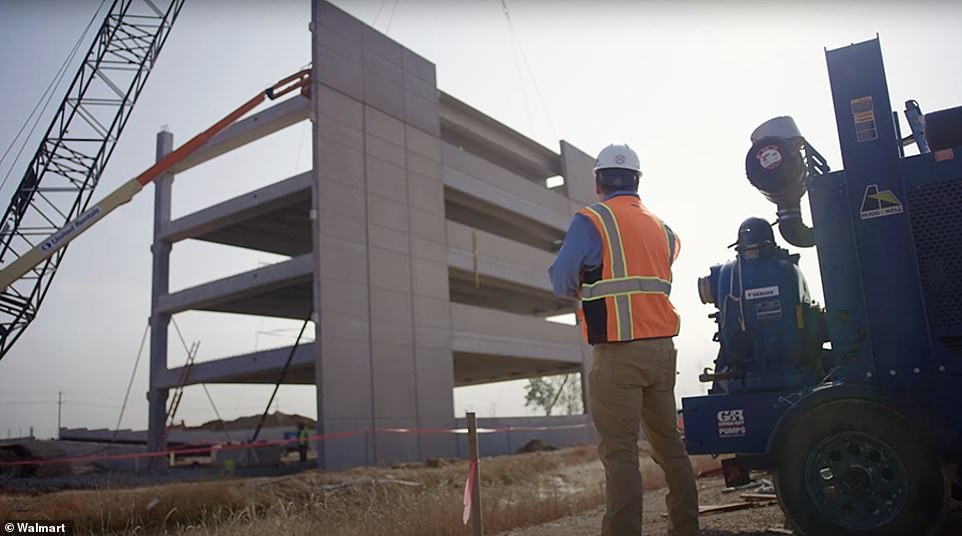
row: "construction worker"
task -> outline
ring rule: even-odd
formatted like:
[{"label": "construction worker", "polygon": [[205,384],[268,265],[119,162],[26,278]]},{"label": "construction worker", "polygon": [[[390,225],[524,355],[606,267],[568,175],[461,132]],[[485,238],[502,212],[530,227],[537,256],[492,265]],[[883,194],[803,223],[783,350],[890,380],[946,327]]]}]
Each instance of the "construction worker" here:
[{"label": "construction worker", "polygon": [[639,424],[652,448],[654,461],[664,470],[669,490],[666,500],[669,516],[669,535],[686,536],[698,534],[697,492],[691,463],[676,425],[675,385],[676,355],[673,339],[679,332],[679,317],[670,301],[671,267],[680,250],[680,241],[673,231],[643,205],[637,192],[641,171],[639,157],[628,145],[610,145],[600,152],[593,168],[599,201],[576,213],[549,273],[556,295],[582,300],[578,316],[588,343],[592,345],[593,362],[588,381],[589,407],[599,439],[598,451],[606,472],[606,510],[602,526],[602,536],[641,535],[643,490],[639,466]]},{"label": "construction worker", "polygon": [[309,442],[310,432],[307,426],[303,423],[298,423],[297,427],[298,431],[298,449],[300,462],[305,462],[307,459],[307,455],[309,447]]}]

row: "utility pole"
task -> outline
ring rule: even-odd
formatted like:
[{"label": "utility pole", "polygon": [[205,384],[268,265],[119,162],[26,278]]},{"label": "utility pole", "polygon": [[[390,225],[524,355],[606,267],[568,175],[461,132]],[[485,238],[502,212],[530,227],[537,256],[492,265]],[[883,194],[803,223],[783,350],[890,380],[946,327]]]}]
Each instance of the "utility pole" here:
[{"label": "utility pole", "polygon": [[62,391],[58,391],[58,414],[57,431],[57,435],[58,441],[61,437],[61,426],[62,404]]}]

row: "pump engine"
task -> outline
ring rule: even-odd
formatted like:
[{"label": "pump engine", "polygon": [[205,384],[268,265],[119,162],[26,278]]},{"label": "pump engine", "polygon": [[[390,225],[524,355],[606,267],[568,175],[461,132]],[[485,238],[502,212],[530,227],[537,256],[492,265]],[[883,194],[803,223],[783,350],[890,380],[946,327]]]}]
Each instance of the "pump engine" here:
[{"label": "pump engine", "polygon": [[698,289],[702,302],[716,305],[717,311],[711,315],[719,326],[716,338],[720,347],[713,374],[702,374],[702,381],[714,381],[711,391],[723,393],[741,389],[776,388],[791,385],[810,384],[814,374],[821,373],[821,345],[828,338],[824,312],[811,298],[805,278],[798,266],[799,256],[777,246],[770,224],[762,218],[749,218],[740,225],[735,245],[736,257],[733,261],[712,267],[709,275],[698,280]]}]

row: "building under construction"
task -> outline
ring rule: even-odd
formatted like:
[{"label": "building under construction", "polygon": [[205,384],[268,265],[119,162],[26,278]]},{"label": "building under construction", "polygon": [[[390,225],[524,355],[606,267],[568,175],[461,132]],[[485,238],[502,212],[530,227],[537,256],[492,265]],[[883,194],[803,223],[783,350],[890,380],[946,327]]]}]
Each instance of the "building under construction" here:
[{"label": "building under construction", "polygon": [[[168,367],[168,328],[172,315],[192,309],[313,321],[314,341],[296,347],[283,383],[316,385],[317,434],[331,437],[314,444],[320,466],[328,468],[458,455],[458,436],[439,432],[460,426],[452,411],[454,387],[586,370],[591,357],[576,327],[544,321],[544,317],[573,311],[574,303],[554,297],[546,273],[574,211],[595,199],[591,178],[592,158],[563,140],[555,153],[436,88],[435,65],[326,2],[313,1],[311,94],[291,98],[231,126],[157,182],[152,289],[149,448],[162,449],[168,391],[199,383],[273,384],[293,349],[283,348],[196,363],[187,370]],[[313,170],[171,220],[173,175],[302,121],[313,119]],[[168,288],[171,244],[192,239],[284,255],[287,260],[174,292]],[[524,418],[525,425],[568,425],[567,429],[538,433],[559,444],[592,440],[585,415],[562,418]],[[521,446],[515,442],[482,438],[482,454],[493,454]],[[172,134],[159,134],[158,155],[171,151]],[[547,179],[560,176],[560,185],[549,189]],[[398,433],[398,429],[429,431],[436,433]]]}]

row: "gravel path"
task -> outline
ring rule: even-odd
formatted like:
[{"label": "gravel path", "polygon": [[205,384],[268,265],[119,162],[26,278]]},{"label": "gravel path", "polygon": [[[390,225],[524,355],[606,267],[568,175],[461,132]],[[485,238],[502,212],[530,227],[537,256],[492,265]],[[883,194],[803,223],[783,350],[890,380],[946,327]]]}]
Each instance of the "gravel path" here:
[{"label": "gravel path", "polygon": [[[749,509],[709,514],[703,514],[700,518],[701,536],[768,536],[792,534],[784,529],[785,518],[779,506],[775,504],[759,505]],[[541,525],[504,532],[497,536],[583,536],[599,534],[603,512],[603,508]],[[666,511],[664,500],[666,490],[662,489],[645,493],[643,532],[646,536],[666,535],[667,531],[667,520],[663,515]],[[723,504],[741,501],[739,494],[749,490],[723,493],[724,483],[720,477],[699,479],[699,502],[702,506]],[[938,536],[957,536],[962,534],[962,507],[957,502],[950,508],[946,522]]]},{"label": "gravel path", "polygon": [[[777,531],[784,526],[784,517],[777,503],[765,506],[759,505],[747,510],[701,515],[701,536],[726,536],[730,535],[751,536],[766,536],[786,533]],[[577,516],[566,518],[542,525],[515,530],[503,533],[498,536],[583,536],[599,533],[603,509],[596,509]],[[666,489],[650,491],[645,494],[643,532],[647,535],[663,535],[667,533],[667,520],[663,515],[666,511],[664,500]],[[739,492],[723,493],[724,483],[721,478],[707,478],[699,480],[699,501],[702,506],[730,503],[740,501]],[[774,527],[776,531],[769,530]]]}]

